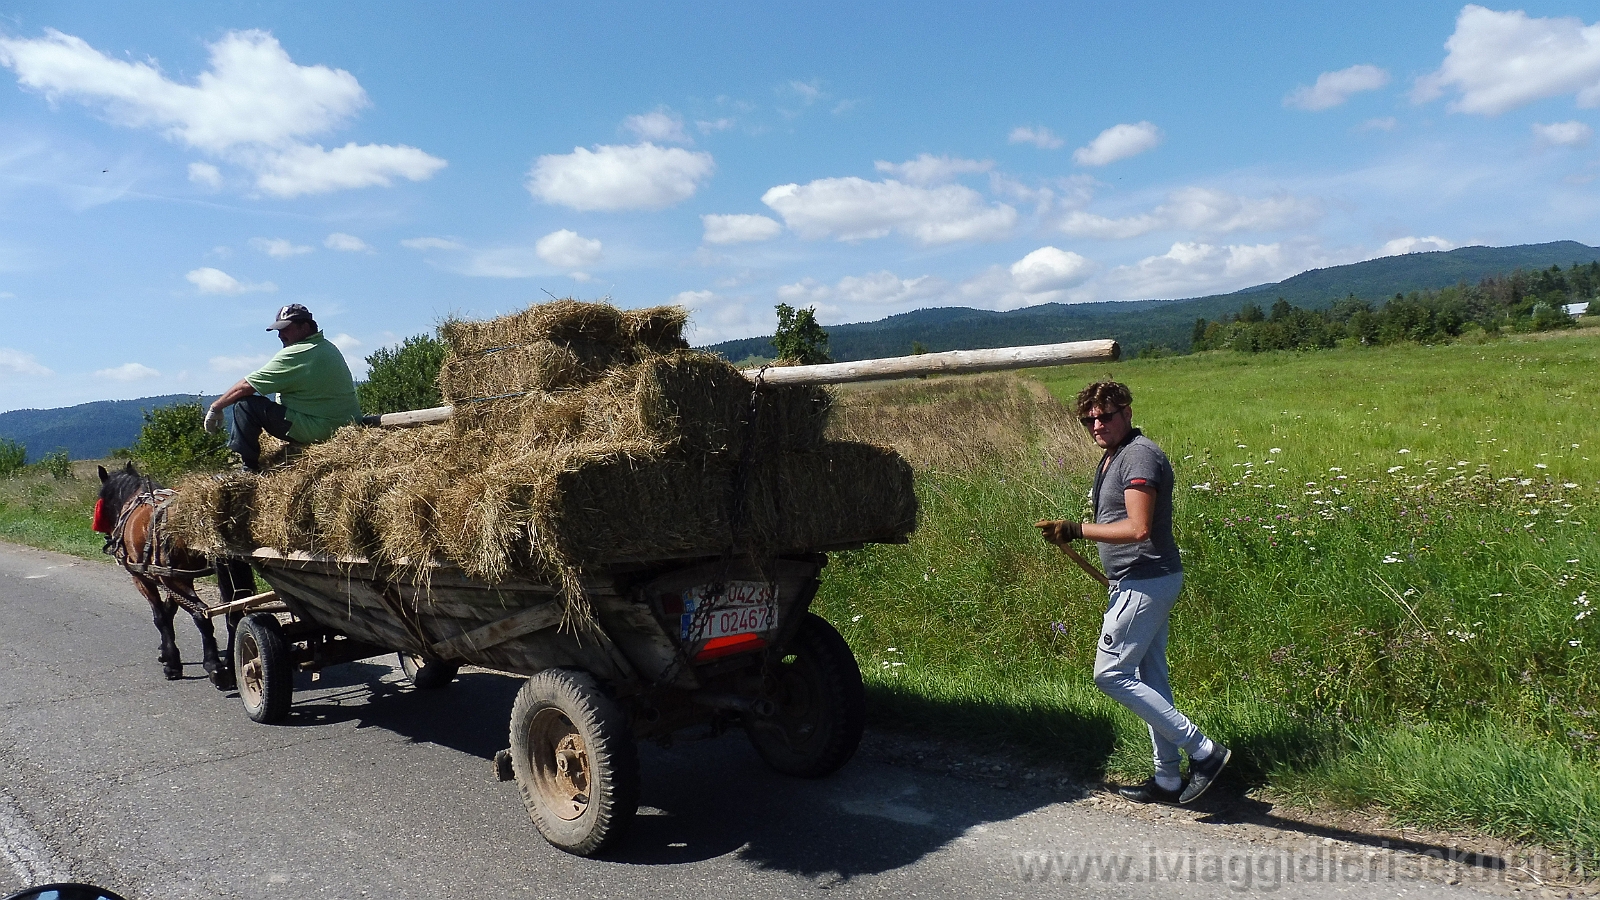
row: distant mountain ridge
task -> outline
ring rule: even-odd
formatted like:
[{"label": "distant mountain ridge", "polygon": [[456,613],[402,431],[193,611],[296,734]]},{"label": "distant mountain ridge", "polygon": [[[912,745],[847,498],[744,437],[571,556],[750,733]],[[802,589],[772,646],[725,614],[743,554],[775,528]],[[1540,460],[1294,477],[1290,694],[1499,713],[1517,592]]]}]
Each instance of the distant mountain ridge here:
[{"label": "distant mountain ridge", "polygon": [[[1280,296],[1297,306],[1319,310],[1352,293],[1377,304],[1397,293],[1443,288],[1463,281],[1474,283],[1489,275],[1600,261],[1600,249],[1573,240],[1507,247],[1477,246],[1388,257],[1304,272],[1280,282],[1260,285],[1225,294],[1186,299],[1102,302],[1085,304],[1047,304],[1006,312],[959,307],[931,308],[895,315],[873,322],[828,326],[830,353],[837,362],[909,354],[915,341],[930,351],[974,349],[1106,338],[1117,339],[1129,353],[1149,344],[1187,350],[1195,318],[1219,319],[1235,312],[1247,301],[1266,307]],[[774,354],[769,335],[717,343],[703,348],[735,361]]]},{"label": "distant mountain ridge", "polygon": [[112,450],[128,446],[137,439],[142,428],[144,411],[181,402],[193,402],[202,398],[195,395],[178,394],[117,401],[98,401],[65,408],[47,409],[23,409],[0,413],[0,436],[17,441],[27,448],[30,462],[53,450],[65,448],[73,459],[91,459],[104,457]]}]

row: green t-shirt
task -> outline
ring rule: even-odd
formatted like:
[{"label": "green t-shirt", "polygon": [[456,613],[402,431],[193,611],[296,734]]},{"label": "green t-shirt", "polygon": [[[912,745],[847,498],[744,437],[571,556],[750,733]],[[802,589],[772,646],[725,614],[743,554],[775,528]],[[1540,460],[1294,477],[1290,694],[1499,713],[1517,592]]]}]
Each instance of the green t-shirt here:
[{"label": "green t-shirt", "polygon": [[310,443],[327,439],[337,428],[360,418],[362,414],[351,374],[341,353],[320,331],[282,349],[271,360],[245,379],[260,395],[279,394],[279,401],[286,409],[286,417],[290,423],[289,438],[296,443]]}]

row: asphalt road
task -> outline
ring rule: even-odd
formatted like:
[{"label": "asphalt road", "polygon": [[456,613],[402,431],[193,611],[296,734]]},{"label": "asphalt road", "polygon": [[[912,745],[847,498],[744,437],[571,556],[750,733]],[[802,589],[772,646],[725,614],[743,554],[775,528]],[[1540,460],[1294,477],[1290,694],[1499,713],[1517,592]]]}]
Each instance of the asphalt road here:
[{"label": "asphalt road", "polygon": [[27,883],[67,877],[99,882],[131,898],[511,898],[771,898],[815,895],[913,897],[1218,897],[1283,890],[1297,897],[1382,896],[1459,897],[1508,890],[1490,877],[1450,887],[1439,874],[1420,877],[1417,858],[1302,834],[1263,844],[1202,820],[1160,822],[1089,804],[1072,787],[1008,790],[861,757],[832,778],[805,782],[769,773],[739,735],[643,752],[643,809],[624,845],[598,861],[571,857],[544,844],[527,817],[514,786],[493,780],[490,759],[503,746],[517,679],[469,669],[454,686],[435,692],[412,691],[384,659],[329,669],[316,684],[303,675],[287,725],[259,726],[246,719],[236,695],[211,688],[197,664],[199,637],[185,617],[178,625],[187,679],[164,681],[148,609],[119,568],[0,543],[0,863],[0,894]]}]

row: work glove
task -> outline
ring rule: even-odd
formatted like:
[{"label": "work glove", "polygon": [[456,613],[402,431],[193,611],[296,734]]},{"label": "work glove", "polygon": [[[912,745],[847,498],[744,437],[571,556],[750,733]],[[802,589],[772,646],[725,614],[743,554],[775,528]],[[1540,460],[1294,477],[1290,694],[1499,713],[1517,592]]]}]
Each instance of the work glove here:
[{"label": "work glove", "polygon": [[1050,543],[1059,545],[1083,538],[1082,523],[1074,521],[1062,520],[1041,520],[1034,525],[1041,530],[1042,537]]},{"label": "work glove", "polygon": [[203,423],[203,427],[206,432],[214,434],[221,431],[223,423],[223,417],[221,412],[214,407],[208,409],[205,415]]}]

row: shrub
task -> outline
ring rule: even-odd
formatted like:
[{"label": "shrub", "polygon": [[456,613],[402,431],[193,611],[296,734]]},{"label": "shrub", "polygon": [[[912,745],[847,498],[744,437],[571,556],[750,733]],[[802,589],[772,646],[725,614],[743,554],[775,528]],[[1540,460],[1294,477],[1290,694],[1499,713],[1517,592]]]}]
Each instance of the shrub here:
[{"label": "shrub", "polygon": [[66,448],[59,448],[44,455],[35,465],[38,470],[48,474],[58,480],[64,480],[73,478],[70,455]]},{"label": "shrub", "polygon": [[145,411],[143,428],[138,439],[128,451],[143,472],[167,481],[186,472],[216,470],[227,467],[232,460],[224,434],[208,434],[203,427],[204,413],[200,401],[180,403]]},{"label": "shrub", "polygon": [[0,477],[10,477],[23,468],[26,458],[26,448],[18,442],[9,438],[0,437]]},{"label": "shrub", "polygon": [[366,358],[370,370],[367,380],[356,388],[363,413],[374,415],[436,407],[443,403],[437,380],[446,352],[445,344],[432,335],[420,334],[405,339],[397,347],[382,347]]}]

